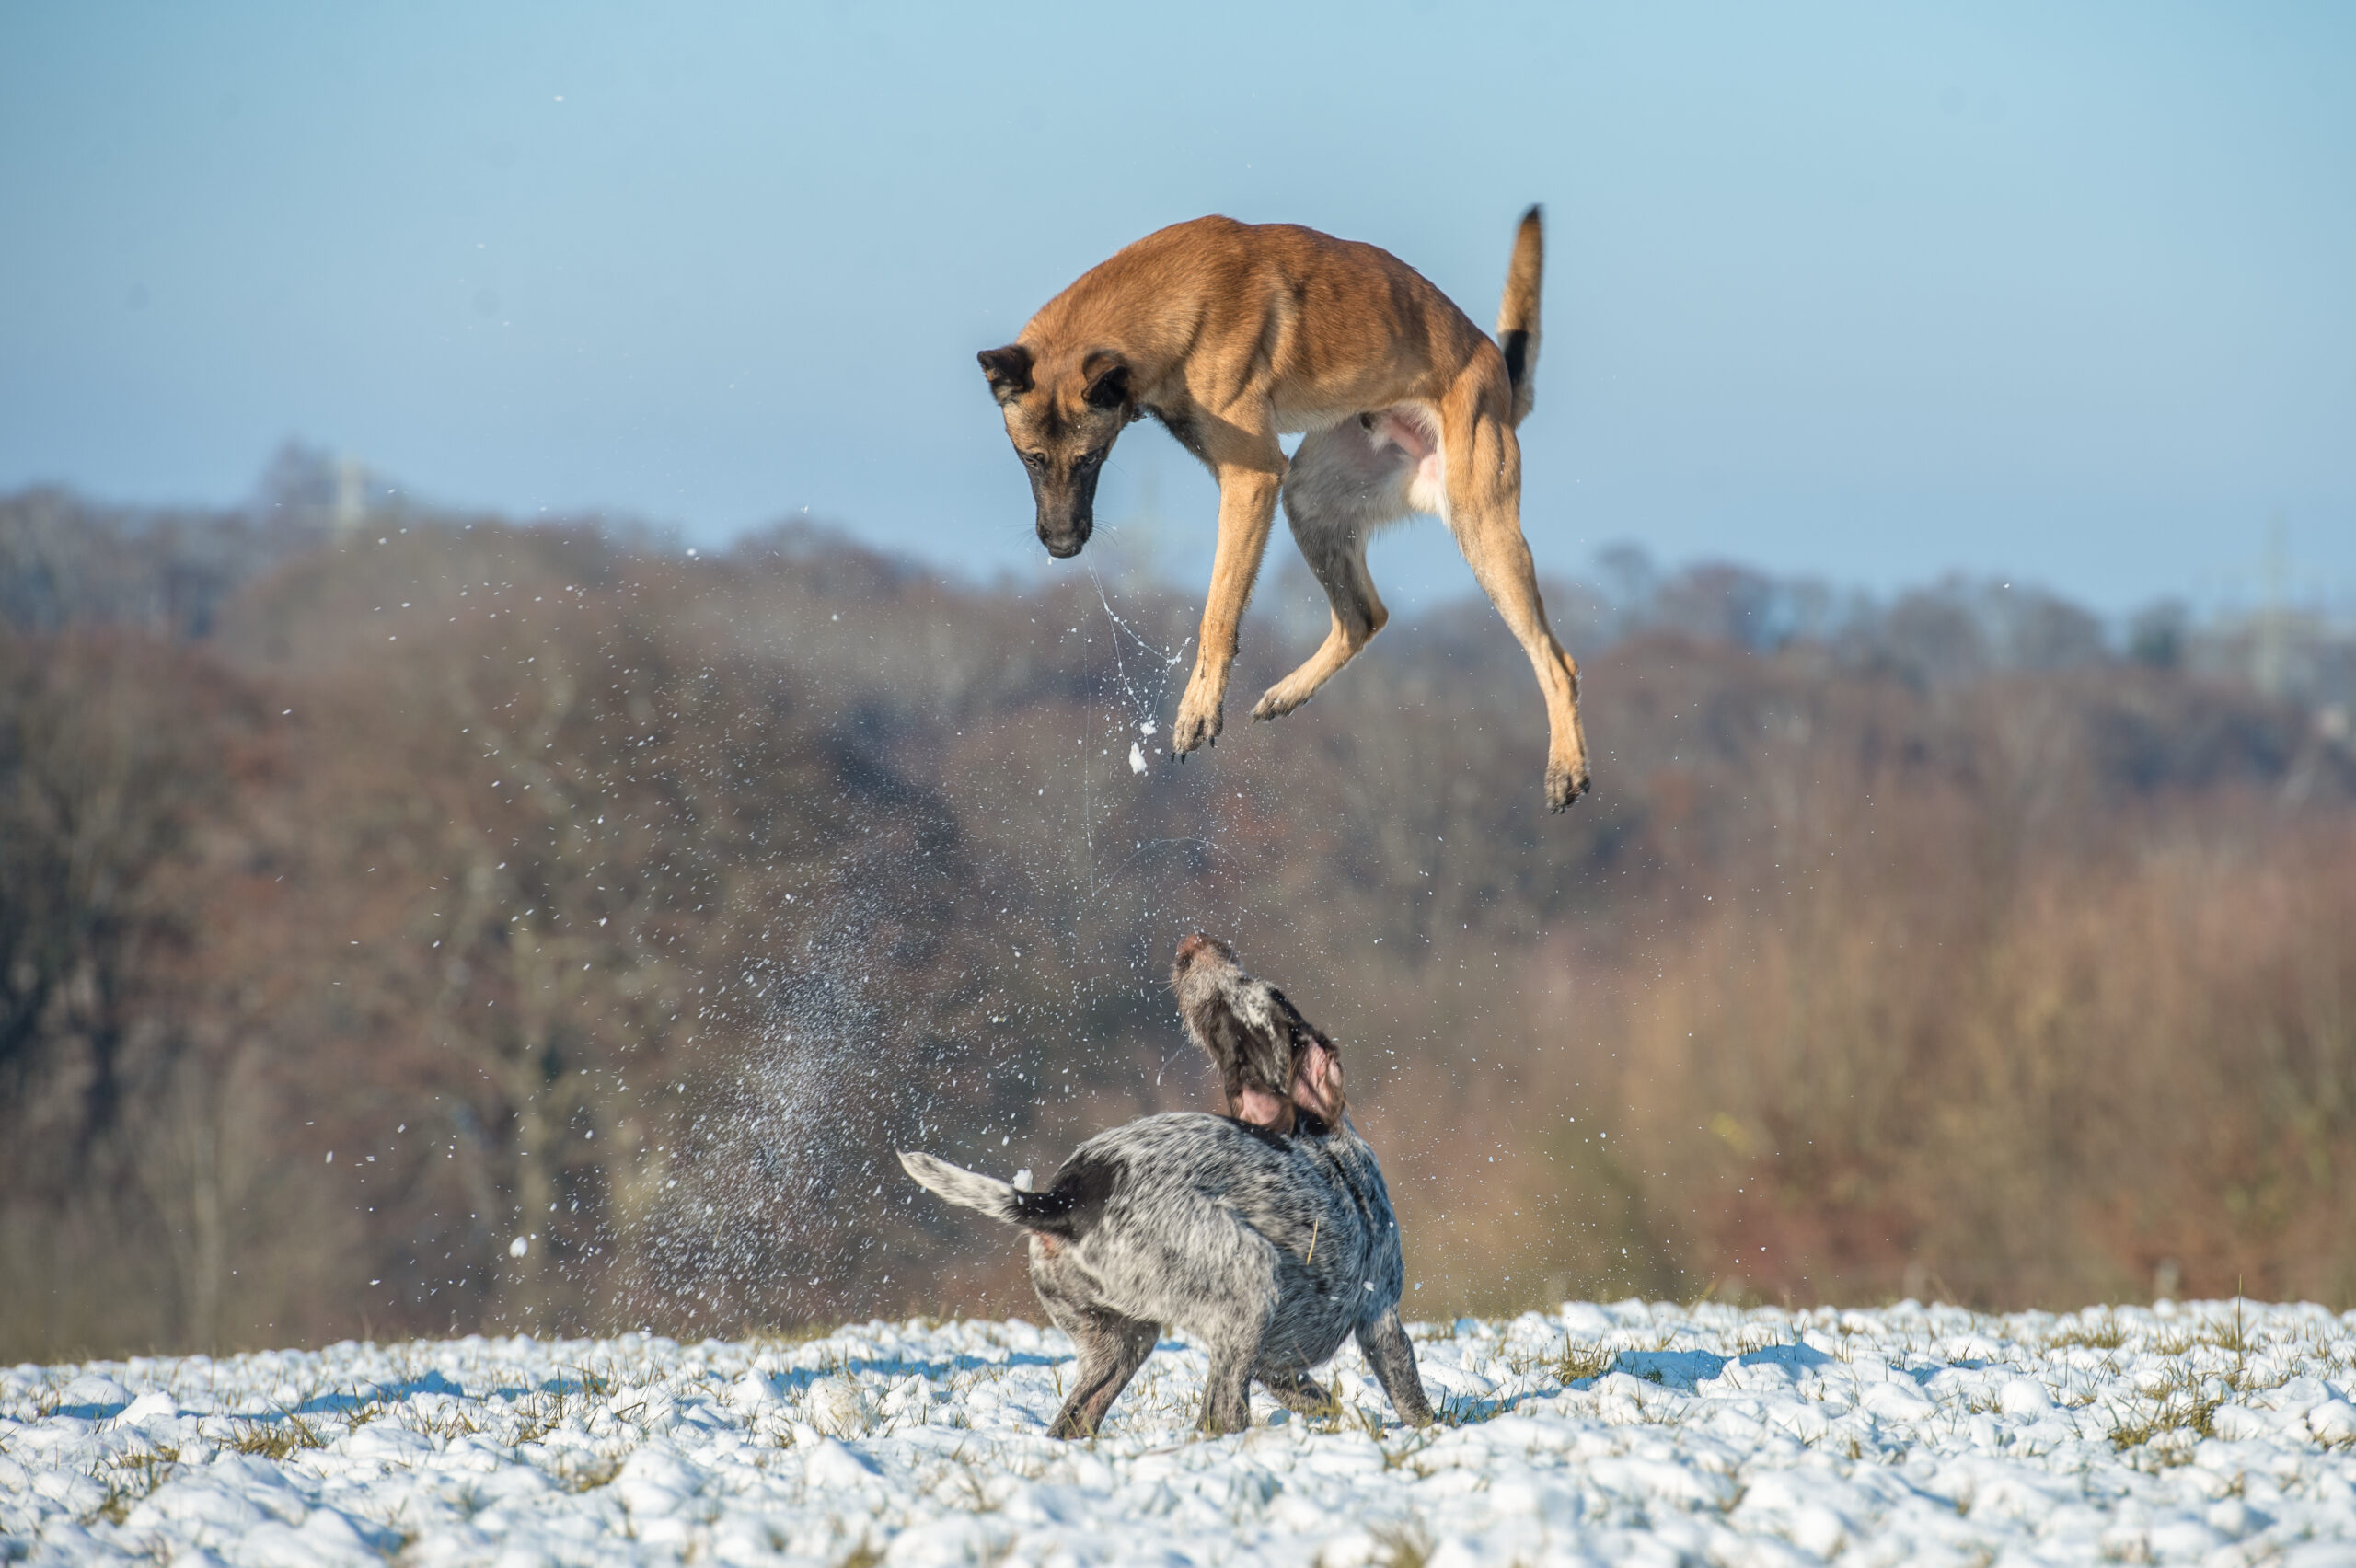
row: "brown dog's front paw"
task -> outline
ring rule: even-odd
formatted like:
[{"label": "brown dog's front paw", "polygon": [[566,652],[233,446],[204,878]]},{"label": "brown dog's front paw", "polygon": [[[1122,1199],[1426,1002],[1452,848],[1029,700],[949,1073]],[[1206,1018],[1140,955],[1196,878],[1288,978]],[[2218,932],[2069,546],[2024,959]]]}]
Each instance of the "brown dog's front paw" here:
[{"label": "brown dog's front paw", "polygon": [[1172,726],[1172,745],[1173,754],[1183,756],[1206,744],[1215,744],[1222,725],[1222,704],[1218,698],[1198,699],[1195,690],[1191,686]]},{"label": "brown dog's front paw", "polygon": [[1550,766],[1545,782],[1547,806],[1550,813],[1559,813],[1568,808],[1591,788],[1590,776],[1582,763],[1575,768]]}]

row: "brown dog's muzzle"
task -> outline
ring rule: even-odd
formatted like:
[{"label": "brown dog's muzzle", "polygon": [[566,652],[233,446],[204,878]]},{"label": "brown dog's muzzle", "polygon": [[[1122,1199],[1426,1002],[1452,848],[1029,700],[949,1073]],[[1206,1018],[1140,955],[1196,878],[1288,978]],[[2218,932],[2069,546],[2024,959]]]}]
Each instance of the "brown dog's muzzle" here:
[{"label": "brown dog's muzzle", "polygon": [[1034,467],[1029,471],[1036,509],[1035,532],[1051,557],[1067,559],[1079,554],[1092,534],[1092,507],[1101,467],[1091,464],[1065,476],[1045,473]]},{"label": "brown dog's muzzle", "polygon": [[1037,535],[1051,557],[1060,559],[1077,557],[1092,534],[1092,517],[1085,514],[1051,523],[1046,508],[1042,506],[1037,524]]}]

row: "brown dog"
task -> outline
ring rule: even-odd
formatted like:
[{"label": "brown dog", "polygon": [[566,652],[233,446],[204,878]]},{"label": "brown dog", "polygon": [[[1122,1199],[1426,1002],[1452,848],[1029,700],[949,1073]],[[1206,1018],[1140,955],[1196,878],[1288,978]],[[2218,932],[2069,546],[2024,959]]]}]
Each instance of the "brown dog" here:
[{"label": "brown dog", "polygon": [[[1120,430],[1149,413],[1212,470],[1220,485],[1219,529],[1196,663],[1172,729],[1172,751],[1181,756],[1218,734],[1240,620],[1264,554],[1280,492],[1298,545],[1328,595],[1333,626],[1318,651],[1261,698],[1252,716],[1272,720],[1299,706],[1364,647],[1388,618],[1365,564],[1369,532],[1417,511],[1439,515],[1532,663],[1549,708],[1548,805],[1559,812],[1589,787],[1575,664],[1549,630],[1519,522],[1520,463],[1515,428],[1531,407],[1543,249],[1538,209],[1520,222],[1495,342],[1431,283],[1385,251],[1293,225],[1247,225],[1213,215],[1150,234],[1088,272],[1035,315],[1014,343],[978,355],[1035,493],[1038,536],[1054,557],[1076,556],[1090,536],[1097,477]],[[1288,462],[1278,437],[1305,433]]]}]

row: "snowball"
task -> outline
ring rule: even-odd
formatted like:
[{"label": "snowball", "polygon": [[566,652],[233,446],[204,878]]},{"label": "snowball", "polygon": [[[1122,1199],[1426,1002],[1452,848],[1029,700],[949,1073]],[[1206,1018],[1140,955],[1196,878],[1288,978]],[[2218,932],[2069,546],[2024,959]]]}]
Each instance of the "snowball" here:
[{"label": "snowball", "polygon": [[2315,1406],[2306,1414],[2307,1426],[2317,1441],[2327,1444],[2347,1442],[2356,1438],[2356,1409],[2344,1400],[2333,1399]]},{"label": "snowball", "polygon": [[112,1414],[131,1405],[134,1397],[121,1383],[101,1374],[86,1373],[74,1378],[61,1391],[59,1404],[62,1409],[85,1412],[93,1410],[105,1414]]},{"label": "snowball", "polygon": [[2051,1408],[2051,1399],[2041,1383],[2027,1378],[2014,1378],[2004,1382],[1998,1393],[1999,1405],[2004,1413],[2015,1415],[2036,1415]]},{"label": "snowball", "polygon": [[805,1477],[810,1484],[822,1488],[853,1485],[874,1479],[880,1472],[872,1460],[832,1438],[825,1438],[814,1447],[805,1459]]},{"label": "snowball", "polygon": [[157,1417],[172,1417],[178,1414],[177,1401],[167,1393],[152,1390],[137,1396],[121,1413],[120,1420],[126,1424],[134,1424]]},{"label": "snowball", "polygon": [[2228,1403],[2219,1407],[2212,1415],[2212,1429],[2216,1435],[2226,1440],[2246,1440],[2265,1437],[2272,1430],[2273,1421],[2259,1412],[2241,1404]]},{"label": "snowball", "polygon": [[724,1403],[740,1413],[749,1413],[777,1404],[780,1398],[770,1376],[757,1370],[748,1370],[729,1388],[724,1396]]},{"label": "snowball", "polygon": [[844,1374],[816,1379],[809,1389],[807,1404],[809,1424],[824,1435],[836,1438],[859,1436],[867,1427],[870,1412],[868,1398],[855,1379]]}]

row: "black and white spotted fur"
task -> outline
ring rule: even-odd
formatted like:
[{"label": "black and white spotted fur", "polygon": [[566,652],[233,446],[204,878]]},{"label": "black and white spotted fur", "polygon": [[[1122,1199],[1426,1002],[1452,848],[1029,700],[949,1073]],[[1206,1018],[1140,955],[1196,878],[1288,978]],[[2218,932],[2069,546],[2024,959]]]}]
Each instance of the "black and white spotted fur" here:
[{"label": "black and white spotted fur", "polygon": [[[1400,1417],[1420,1426],[1432,1419],[1398,1310],[1404,1275],[1397,1226],[1378,1162],[1340,1104],[1338,1064],[1328,1063],[1322,1090],[1301,1090],[1284,1132],[1232,1117],[1184,1113],[1148,1117],[1093,1136],[1073,1152],[1043,1192],[1026,1192],[918,1152],[900,1155],[910,1175],[941,1196],[1029,1231],[1032,1281],[1047,1312],[1079,1346],[1079,1371],[1051,1431],[1065,1437],[1089,1435],[1170,1324],[1206,1345],[1211,1368],[1200,1425],[1217,1433],[1248,1426],[1248,1383],[1256,1379],[1284,1406],[1311,1414],[1331,1409],[1331,1397],[1308,1375],[1354,1335]],[[1219,1060],[1222,1042],[1242,1042],[1300,1019],[1277,992],[1242,971],[1225,946],[1197,936],[1182,947],[1175,981],[1190,1032]],[[1283,1077],[1246,1069],[1245,1081]],[[1253,1040],[1264,1063],[1271,1043]],[[1310,1102],[1334,1111],[1330,1123]]]}]

